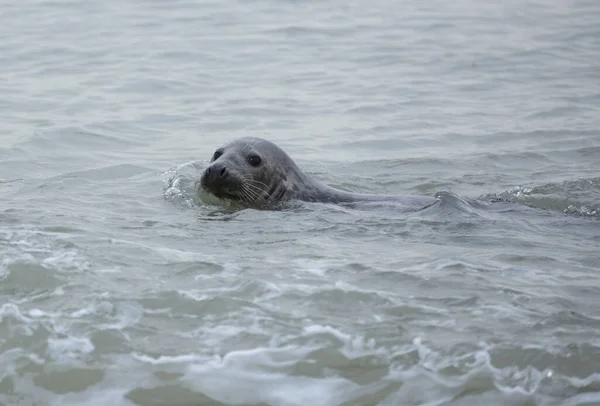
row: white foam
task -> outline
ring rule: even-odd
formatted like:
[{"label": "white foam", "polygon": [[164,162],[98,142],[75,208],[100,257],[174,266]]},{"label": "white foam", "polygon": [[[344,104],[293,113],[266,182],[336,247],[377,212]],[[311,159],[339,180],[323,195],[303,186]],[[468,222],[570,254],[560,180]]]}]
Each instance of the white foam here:
[{"label": "white foam", "polygon": [[305,328],[303,335],[307,337],[324,334],[332,336],[339,340],[342,345],[339,350],[346,358],[353,359],[368,355],[377,355],[387,357],[389,354],[389,350],[380,347],[378,348],[374,339],[367,339],[363,336],[358,335],[354,336],[350,335],[330,326],[314,325]]},{"label": "white foam", "polygon": [[127,388],[101,388],[101,389],[90,391],[86,391],[82,393],[70,393],[63,395],[55,396],[52,405],[59,406],[105,406],[109,405],[114,406],[136,406],[136,403],[133,402],[126,398],[126,394],[131,390]]},{"label": "white foam", "polygon": [[70,317],[75,318],[80,318],[88,315],[94,313],[94,309],[95,310],[93,306],[89,306],[76,311],[75,311],[70,314]]},{"label": "white foam", "polygon": [[571,383],[575,386],[580,388],[584,387],[589,386],[596,383],[600,383],[600,372],[595,372],[585,378],[580,378],[574,377],[569,379]]},{"label": "white foam", "polygon": [[202,328],[202,332],[205,334],[209,333],[214,338],[212,338],[215,344],[224,339],[237,336],[245,332],[248,333],[252,333],[251,328],[246,327],[237,325],[238,326],[219,324],[212,328]]},{"label": "white foam", "polygon": [[325,276],[327,272],[327,266],[311,261],[307,263],[303,261],[302,263],[296,260],[296,266],[294,266],[294,271],[299,272],[304,272],[321,277]]},{"label": "white foam", "polygon": [[560,406],[589,406],[596,405],[600,404],[600,393],[596,392],[594,393],[584,393],[578,394],[562,401]]},{"label": "white foam", "polygon": [[351,336],[348,334],[346,334],[335,328],[327,325],[323,326],[324,325],[312,325],[304,328],[304,336],[310,336],[322,334],[330,334],[338,339],[343,342],[347,342],[351,340]]},{"label": "white foam", "polygon": [[170,248],[162,247],[158,247],[153,250],[158,253],[165,259],[171,262],[182,263],[196,262],[205,261],[210,262],[214,259],[204,254],[196,252],[184,251]]},{"label": "white foam", "polygon": [[206,294],[201,293],[199,292],[204,292],[207,290],[198,290],[200,289],[192,290],[179,290],[178,288],[177,293],[186,298],[191,299],[195,301],[202,301],[207,299],[211,297],[210,296]]},{"label": "white foam", "polygon": [[253,370],[258,362],[261,369],[265,367],[276,368],[286,367],[285,369],[293,366],[298,360],[303,358],[318,348],[315,346],[307,346],[303,347],[291,346],[285,347],[259,347],[250,349],[233,351],[225,355],[219,360],[215,359],[216,363],[223,367],[245,366]]},{"label": "white foam", "polygon": [[157,308],[155,309],[144,309],[144,314],[154,315],[163,314],[168,314],[172,311],[171,310],[170,308]]},{"label": "white foam", "polygon": [[10,265],[17,263],[34,264],[57,271],[84,271],[89,269],[90,265],[80,253],[70,244],[58,241],[56,233],[50,233],[37,230],[34,228],[23,225],[21,229],[9,231],[3,230],[9,242],[8,251],[1,253],[3,258],[0,264],[0,277],[4,273]]},{"label": "white foam", "polygon": [[143,354],[133,353],[132,357],[142,362],[147,363],[154,365],[175,364],[186,364],[196,362],[203,362],[207,360],[206,356],[200,356],[196,354],[186,354],[175,356],[160,356],[155,358]]},{"label": "white foam", "polygon": [[68,358],[76,359],[84,355],[91,353],[95,348],[90,339],[86,337],[77,337],[72,336],[65,338],[56,338],[52,337],[48,338],[48,351],[50,356],[54,359],[58,361]]},{"label": "white foam", "polygon": [[121,330],[134,325],[143,317],[144,310],[140,305],[134,302],[127,302],[114,305],[110,302],[106,301],[100,301],[98,302],[94,302],[78,310],[71,312],[68,316],[71,318],[83,318],[92,315],[99,315],[111,318],[115,321],[111,323],[101,323],[97,324],[97,328]]},{"label": "white foam", "polygon": [[[530,403],[539,399],[541,386],[544,382],[550,385],[549,379],[565,379],[574,387],[586,387],[600,380],[600,374],[593,374],[576,382],[578,378],[560,377],[550,369],[539,370],[532,366],[522,367],[510,366],[499,369],[492,365],[489,348],[481,349],[458,356],[449,356],[435,351],[424,344],[420,338],[415,338],[411,347],[419,352],[419,360],[416,364],[410,363],[408,367],[401,365],[392,368],[387,379],[403,383],[400,389],[390,395],[381,405],[410,404],[422,404],[433,405],[442,404],[474,389],[477,394],[472,396],[484,404],[486,399],[501,399],[508,404]],[[442,370],[450,365],[464,370],[463,374],[445,374]],[[568,402],[560,402],[560,404],[575,404],[587,397],[580,398],[576,396]],[[595,400],[600,395],[596,393],[588,398]]]},{"label": "white foam", "polygon": [[128,240],[116,238],[111,238],[110,243],[119,243],[138,247],[149,252],[155,253],[168,262],[168,264],[177,263],[209,262],[216,263],[215,258],[210,255],[198,252],[186,251],[164,247],[157,247]]},{"label": "white foam", "polygon": [[69,316],[72,318],[81,318],[86,316],[95,314],[100,315],[110,314],[114,308],[113,304],[107,301],[103,301],[99,302],[93,302],[87,306],[73,312]]},{"label": "white foam", "polygon": [[46,360],[34,353],[32,353],[27,355],[27,358],[34,363],[38,365],[42,365],[45,364]]},{"label": "white foam", "polygon": [[0,324],[6,319],[11,319],[18,322],[16,323],[10,323],[11,334],[15,335],[22,334],[26,336],[31,336],[41,324],[39,319],[46,318],[51,318],[55,316],[51,313],[45,312],[39,309],[34,309],[24,312],[22,312],[17,304],[13,303],[5,303],[0,309]]},{"label": "white foam", "polygon": [[4,303],[0,308],[0,324],[4,321],[5,318],[10,318],[18,321],[24,323],[29,323],[33,321],[33,319],[29,318],[22,314],[18,306],[12,303]]},{"label": "white foam", "polygon": [[33,317],[34,318],[40,318],[46,316],[46,313],[43,311],[39,309],[35,308],[28,311],[29,316]]},{"label": "white foam", "polygon": [[4,254],[4,256],[0,262],[0,278],[3,278],[8,275],[8,270],[9,266],[19,263],[29,264],[33,264],[37,262],[32,254],[19,252],[18,253]]},{"label": "white foam", "polygon": [[[126,379],[121,379],[121,381],[111,385],[106,378],[99,384],[82,391],[60,394],[37,385],[34,380],[34,374],[16,374],[13,369],[10,374],[14,377],[12,380],[14,387],[12,391],[12,396],[4,396],[0,392],[0,402],[3,404],[15,404],[13,403],[32,405],[73,406],[103,406],[107,405],[116,406],[134,406],[134,404],[126,398],[126,394],[133,389]],[[127,387],[121,387],[122,382],[126,383]]]},{"label": "white foam", "polygon": [[101,273],[106,273],[110,274],[115,273],[122,273],[123,271],[122,269],[118,267],[113,267],[115,268],[106,268],[96,269],[95,272],[100,274]]},{"label": "white foam", "polygon": [[116,322],[108,324],[102,324],[101,327],[106,329],[110,329],[121,330],[134,325],[137,324],[143,315],[143,308],[139,304],[131,302],[127,302],[121,304],[117,306]]},{"label": "white foam", "polygon": [[574,205],[569,205],[565,210],[564,208],[564,213],[571,214],[577,214],[585,216],[595,217],[599,215],[600,215],[600,207],[596,208],[592,208],[585,206],[578,207]]},{"label": "white foam", "polygon": [[290,375],[295,364],[315,349],[310,347],[285,347],[281,348],[258,348],[240,351],[234,351],[221,358],[216,357],[200,364],[191,365],[184,379],[191,387],[220,402],[235,405],[243,405],[257,403],[263,403],[286,406],[305,405],[309,404],[313,406],[339,404],[351,398],[353,392],[360,389],[358,385],[341,377],[316,378]]},{"label": "white foam", "polygon": [[327,265],[324,261],[308,259],[294,259],[290,262],[294,267],[295,272],[296,271],[304,272],[321,277],[325,276],[327,272]]},{"label": "white foam", "polygon": [[81,271],[85,271],[90,269],[90,264],[81,257],[77,251],[73,250],[66,250],[68,251],[56,252],[52,253],[50,256],[42,260],[41,265],[45,267],[57,270],[63,270],[65,269]]},{"label": "white foam", "polygon": [[35,302],[39,300],[44,300],[50,297],[55,296],[61,296],[65,294],[64,289],[61,285],[50,292],[44,291],[40,291],[37,293],[32,294],[20,297],[15,297],[12,299],[13,303],[18,304],[28,303]]}]

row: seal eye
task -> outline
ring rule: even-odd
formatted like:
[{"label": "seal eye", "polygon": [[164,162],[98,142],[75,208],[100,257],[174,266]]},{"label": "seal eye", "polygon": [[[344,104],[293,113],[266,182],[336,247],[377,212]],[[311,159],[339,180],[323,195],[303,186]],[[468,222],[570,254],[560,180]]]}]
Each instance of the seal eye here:
[{"label": "seal eye", "polygon": [[251,163],[249,164],[255,167],[259,166],[261,163],[262,162],[260,157],[256,155],[253,155],[248,158],[248,162]]},{"label": "seal eye", "polygon": [[222,152],[220,151],[216,151],[213,156],[212,159],[212,161],[214,161],[218,159],[222,154]]}]

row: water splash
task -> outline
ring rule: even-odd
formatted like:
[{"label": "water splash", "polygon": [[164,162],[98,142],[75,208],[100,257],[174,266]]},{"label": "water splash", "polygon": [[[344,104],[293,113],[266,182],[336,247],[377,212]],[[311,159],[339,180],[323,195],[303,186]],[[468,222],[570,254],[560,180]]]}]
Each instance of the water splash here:
[{"label": "water splash", "polygon": [[529,187],[522,186],[518,186],[497,194],[489,194],[481,196],[481,199],[493,202],[510,202],[523,204],[531,207],[559,211],[572,215],[587,217],[600,218],[600,178],[580,178],[580,179]]}]

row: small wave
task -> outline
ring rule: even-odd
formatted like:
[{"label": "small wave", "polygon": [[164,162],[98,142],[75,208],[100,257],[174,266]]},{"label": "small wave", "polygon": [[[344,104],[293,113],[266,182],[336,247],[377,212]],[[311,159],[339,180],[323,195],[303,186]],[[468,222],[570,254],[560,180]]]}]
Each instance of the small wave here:
[{"label": "small wave", "polygon": [[196,176],[195,172],[196,168],[196,164],[192,162],[188,162],[177,167],[171,169],[163,174],[167,176],[164,180],[163,195],[166,200],[173,202],[186,207],[195,207],[197,200],[197,193],[195,184],[196,180]]},{"label": "small wave", "polygon": [[10,264],[18,263],[38,265],[44,268],[60,272],[78,272],[85,271],[90,269],[90,265],[86,258],[73,243],[57,238],[57,233],[44,231],[31,227],[23,226],[18,229],[0,229],[0,241],[6,241],[2,251],[3,259],[0,265],[0,271],[5,271]]},{"label": "small wave", "polygon": [[203,215],[203,219],[211,219],[217,217],[226,220],[230,218],[231,214],[246,207],[233,201],[220,199],[206,192],[201,188],[199,188],[197,183],[199,179],[196,171],[201,165],[195,162],[189,162],[166,172],[167,177],[164,181],[163,192],[163,196],[167,200],[187,208],[198,207],[207,210]]},{"label": "small wave", "polygon": [[[299,336],[274,346],[256,346],[250,349],[236,349],[221,355],[210,356],[190,353],[172,356],[152,357],[138,352],[132,357],[155,368],[169,366],[171,372],[181,371],[185,374],[177,382],[216,401],[231,404],[262,403],[288,405],[330,405],[344,402],[387,405],[406,404],[443,404],[449,402],[472,404],[503,404],[574,404],[581,399],[600,400],[600,391],[595,389],[599,381],[598,373],[581,378],[565,375],[557,370],[503,362],[504,350],[482,344],[474,347],[437,349],[417,336],[411,343],[392,348],[381,347],[373,340],[366,340],[359,335],[350,334],[332,326],[308,325]],[[315,336],[325,339],[314,341]]]},{"label": "small wave", "polygon": [[209,261],[210,262],[215,260],[209,255],[197,252],[184,251],[165,247],[157,247],[153,250],[162,256],[166,260],[170,263],[189,263]]},{"label": "small wave", "polygon": [[151,169],[139,166],[127,164],[122,164],[120,165],[113,165],[81,171],[76,171],[56,176],[46,180],[50,182],[70,178],[81,178],[89,180],[98,181],[108,180],[112,182],[118,179],[121,180],[153,172]]},{"label": "small wave", "polygon": [[187,364],[195,362],[203,362],[207,361],[207,357],[194,354],[185,354],[173,356],[162,356],[153,357],[148,355],[137,353],[133,353],[132,356],[133,358],[142,362],[154,365],[175,364]]},{"label": "small wave", "polygon": [[496,194],[489,194],[481,196],[481,199],[493,202],[500,201],[518,203],[536,208],[560,211],[569,214],[587,217],[600,218],[600,178],[581,178],[583,179],[570,180],[559,183],[550,183],[543,185],[530,187],[518,186],[503,192]]},{"label": "small wave", "polygon": [[[229,337],[249,334],[236,323],[224,327],[215,319],[215,331],[199,340],[208,351],[204,353],[185,349],[170,355],[145,353],[137,348],[129,354],[111,356],[111,364],[120,366],[89,375],[80,385],[85,385],[79,390],[63,394],[53,392],[51,388],[64,388],[64,384],[48,382],[48,386],[39,384],[50,372],[37,372],[35,376],[18,376],[12,366],[19,360],[38,365],[43,360],[19,350],[0,354],[0,361],[7,362],[9,367],[2,373],[14,383],[14,391],[30,401],[44,398],[47,404],[101,404],[108,399],[113,404],[127,405],[132,397],[149,395],[164,387],[166,378],[174,395],[181,399],[189,394],[192,398],[234,405],[256,404],[299,405],[369,404],[378,405],[419,404],[559,405],[573,405],[600,401],[600,375],[596,372],[579,376],[568,362],[556,363],[554,359],[567,349],[525,348],[482,343],[465,345],[435,345],[420,337],[386,346],[362,333],[352,332],[332,325],[306,324],[294,334],[276,337],[272,340],[262,337],[263,343],[240,349],[239,341],[227,351],[220,340],[204,340],[208,337]],[[85,335],[64,332],[60,334],[52,334],[48,337],[47,356],[61,364],[64,375],[75,374],[96,350],[94,341]],[[55,318],[40,311],[23,312],[16,305],[0,307],[0,327],[6,326],[8,321],[21,324],[39,323],[38,318]],[[595,347],[579,347],[581,360],[598,351]],[[9,399],[0,393],[0,401]],[[77,317],[87,317],[88,313],[81,313]]]},{"label": "small wave", "polygon": [[260,403],[294,405],[327,405],[349,399],[358,388],[357,384],[341,377],[332,376],[326,377],[297,376],[289,375],[294,371],[297,361],[305,358],[317,348],[312,346],[285,346],[280,348],[260,347],[249,350],[233,351],[221,357],[216,357],[204,363],[191,365],[184,379],[189,385],[216,400],[230,404],[249,404]]},{"label": "small wave", "polygon": [[435,194],[435,197],[439,199],[440,203],[436,205],[438,210],[445,213],[451,212],[456,213],[461,213],[465,215],[474,216],[480,216],[475,210],[477,206],[481,207],[474,201],[470,201],[451,192],[442,191]]},{"label": "small wave", "polygon": [[0,323],[2,323],[8,319],[12,319],[21,323],[27,324],[33,321],[33,319],[24,315],[20,310],[18,306],[14,304],[10,303],[5,303],[0,308]]},{"label": "small wave", "polygon": [[17,179],[5,180],[0,180],[0,185],[8,185],[19,182],[21,182],[24,180],[21,178],[15,178]]},{"label": "small wave", "polygon": [[28,151],[35,150],[46,151],[55,149],[59,145],[65,148],[70,149],[72,145],[84,146],[95,151],[104,149],[113,151],[117,151],[120,148],[137,145],[132,141],[133,137],[126,137],[122,136],[124,129],[119,127],[119,136],[115,136],[101,130],[88,130],[83,128],[67,127],[53,132],[38,132],[33,136],[15,145]]},{"label": "small wave", "polygon": [[54,338],[52,337],[48,339],[48,350],[49,354],[52,359],[64,361],[65,358],[74,358],[76,359],[91,353],[95,347],[88,337],[79,337],[71,336],[66,338]]}]

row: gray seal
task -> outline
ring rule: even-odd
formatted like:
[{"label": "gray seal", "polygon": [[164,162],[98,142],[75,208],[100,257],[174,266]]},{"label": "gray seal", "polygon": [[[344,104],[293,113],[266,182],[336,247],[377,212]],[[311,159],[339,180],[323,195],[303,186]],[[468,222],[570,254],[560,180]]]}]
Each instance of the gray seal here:
[{"label": "gray seal", "polygon": [[208,166],[197,183],[198,187],[219,198],[236,202],[246,206],[260,208],[272,207],[283,202],[297,200],[309,202],[336,203],[378,202],[389,201],[414,209],[424,208],[435,203],[439,199],[423,196],[395,196],[354,193],[333,188],[321,183],[304,173],[284,151],[272,142],[261,138],[245,137],[231,142],[215,151]]}]

